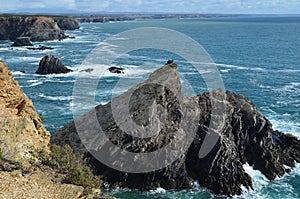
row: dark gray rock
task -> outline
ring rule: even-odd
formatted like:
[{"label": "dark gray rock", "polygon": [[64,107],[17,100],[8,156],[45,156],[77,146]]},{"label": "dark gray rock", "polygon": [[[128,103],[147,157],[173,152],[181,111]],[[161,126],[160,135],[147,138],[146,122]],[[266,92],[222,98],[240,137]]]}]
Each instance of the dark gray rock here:
[{"label": "dark gray rock", "polygon": [[12,47],[28,46],[33,46],[33,45],[30,40],[30,37],[18,37],[15,41],[11,46]]},{"label": "dark gray rock", "polygon": [[108,70],[112,73],[123,74],[124,72],[122,71],[126,69],[119,67],[110,67]]},{"label": "dark gray rock", "polygon": [[54,74],[67,73],[72,72],[72,70],[65,67],[61,61],[57,58],[50,54],[42,58],[41,62],[40,60],[38,71],[37,69],[36,74],[44,74],[42,75],[50,74]]},{"label": "dark gray rock", "polygon": [[[296,162],[300,162],[300,142],[296,137],[273,130],[270,122],[261,114],[250,100],[241,95],[229,91],[225,93],[219,90],[209,92],[193,97],[187,97],[182,93],[180,80],[176,64],[172,62],[156,71],[147,80],[117,97],[107,104],[98,106],[75,121],[58,130],[51,138],[51,142],[60,145],[69,144],[77,154],[84,154],[96,172],[112,187],[116,186],[142,190],[149,190],[159,187],[167,189],[175,189],[179,190],[193,187],[193,182],[198,181],[201,186],[210,189],[215,193],[229,196],[242,194],[242,186],[251,189],[253,184],[251,179],[242,166],[247,163],[262,172],[269,180],[274,180],[278,176],[284,175],[286,171],[284,165],[293,168]],[[174,146],[181,154],[176,160],[164,168],[144,173],[140,172],[136,173],[117,170],[95,159],[93,155],[98,154],[105,154],[105,158],[117,165],[126,166],[122,161],[127,162],[133,169],[140,170],[142,165],[146,167],[154,166],[168,160],[156,158],[141,160],[134,157],[122,157],[114,147],[137,154],[151,153],[159,150],[171,156],[173,152],[166,149],[169,145]],[[134,128],[126,132],[119,124],[126,126],[129,117],[142,129]],[[155,135],[143,138],[131,134],[138,133],[144,129],[147,132]],[[181,140],[188,140],[191,139],[185,150],[180,144]],[[114,145],[111,145],[98,138],[103,135]],[[123,107],[128,102],[128,113]],[[201,151],[208,149],[207,154],[203,155]],[[89,146],[92,150],[88,152],[85,146]],[[82,145],[88,141],[89,145]]]}]

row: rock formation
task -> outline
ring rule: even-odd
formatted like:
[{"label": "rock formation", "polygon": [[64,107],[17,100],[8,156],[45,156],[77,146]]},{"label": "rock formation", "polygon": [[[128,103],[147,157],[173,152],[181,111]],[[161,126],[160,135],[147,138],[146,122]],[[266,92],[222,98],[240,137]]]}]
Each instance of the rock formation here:
[{"label": "rock formation", "polygon": [[[42,41],[55,40],[59,40],[69,37],[64,33],[64,29],[69,27],[67,22],[74,20],[69,19],[63,20],[64,19],[58,20],[63,29],[60,28],[52,17],[36,16],[2,16],[0,19],[0,40],[10,40],[15,41],[19,37],[29,37],[32,42]],[[75,23],[70,25],[70,28],[77,27]]]},{"label": "rock formation", "polygon": [[48,145],[50,141],[50,133],[45,129],[41,118],[35,109],[31,101],[22,91],[18,84],[14,79],[7,67],[3,62],[0,62],[0,148],[3,152],[3,157],[8,160],[18,161],[24,165],[29,164],[29,160],[34,159],[31,152],[38,149],[43,149],[48,150]]},{"label": "rock formation", "polygon": [[39,66],[36,72],[38,74],[46,75],[47,74],[56,74],[67,73],[72,72],[72,70],[65,67],[61,61],[57,58],[50,54],[49,54],[42,58],[39,64]]},{"label": "rock formation", "polygon": [[33,46],[33,45],[30,40],[30,37],[18,37],[15,42],[11,45],[12,47],[27,46]]},{"label": "rock formation", "polygon": [[[270,180],[274,180],[278,176],[283,176],[286,172],[285,165],[291,168],[295,167],[295,162],[300,162],[300,142],[296,137],[273,130],[271,124],[245,96],[229,92],[224,93],[220,90],[204,93],[194,97],[187,97],[182,93],[180,80],[176,63],[170,63],[155,71],[147,80],[117,97],[107,104],[98,106],[75,121],[58,130],[51,138],[51,142],[61,145],[70,144],[78,154],[85,154],[93,166],[109,185],[144,190],[154,189],[158,187],[166,189],[184,189],[193,187],[193,182],[198,181],[201,186],[210,189],[215,193],[229,196],[242,194],[241,187],[252,188],[252,180],[242,166],[247,163],[255,169],[257,169]],[[178,155],[174,162],[156,170],[157,166],[168,161],[177,151]],[[155,156],[151,158],[138,158],[156,151],[160,151],[165,159]],[[105,157],[105,164],[94,157]],[[154,168],[153,171],[142,172],[149,168]]]}]

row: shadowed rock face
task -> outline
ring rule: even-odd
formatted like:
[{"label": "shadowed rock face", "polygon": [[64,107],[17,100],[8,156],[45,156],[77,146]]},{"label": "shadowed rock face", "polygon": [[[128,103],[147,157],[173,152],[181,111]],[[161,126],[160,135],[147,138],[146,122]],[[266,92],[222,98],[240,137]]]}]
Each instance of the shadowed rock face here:
[{"label": "shadowed rock face", "polygon": [[51,74],[56,74],[72,72],[72,70],[65,67],[61,61],[57,58],[50,54],[42,58],[42,60],[40,61],[38,70],[35,72],[38,74],[44,74],[42,75]]},{"label": "shadowed rock face", "polygon": [[[100,105],[75,121],[58,130],[51,138],[51,142],[61,145],[70,144],[78,154],[85,154],[98,174],[102,176],[111,186],[118,186],[144,190],[154,189],[160,187],[167,189],[184,189],[192,187],[194,181],[218,194],[229,195],[237,195],[242,194],[241,186],[252,188],[252,178],[243,170],[243,165],[247,163],[262,172],[270,180],[274,180],[278,176],[285,175],[284,165],[294,168],[296,162],[300,162],[300,141],[292,135],[288,135],[273,130],[271,124],[245,96],[229,92],[224,93],[218,90],[193,97],[187,97],[182,93],[180,80],[176,63],[170,63],[154,72],[147,80],[117,97],[111,102],[104,106]],[[124,169],[128,165],[124,164],[122,172],[112,168],[100,162],[90,154],[105,154],[105,158],[111,162],[114,168],[127,160],[133,170],[142,171],[143,164],[145,168],[157,165],[167,160],[175,151],[179,152],[177,159],[167,166],[154,171],[133,173]],[[136,159],[137,155],[123,157],[115,147],[137,154],[144,154],[162,150],[166,155],[166,159]],[[104,134],[109,139],[110,143],[105,143],[102,139],[98,139]],[[126,123],[131,119],[138,126],[137,128]],[[142,132],[152,136],[135,136]],[[168,145],[174,146],[173,151],[167,150]],[[187,146],[180,144],[182,140],[186,140]],[[89,153],[82,143],[90,149]],[[199,153],[206,150],[206,154]]]}]

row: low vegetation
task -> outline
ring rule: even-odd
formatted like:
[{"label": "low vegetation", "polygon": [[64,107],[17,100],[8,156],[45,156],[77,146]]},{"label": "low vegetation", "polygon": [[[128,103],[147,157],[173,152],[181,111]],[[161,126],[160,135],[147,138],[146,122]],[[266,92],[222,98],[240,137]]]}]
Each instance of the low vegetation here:
[{"label": "low vegetation", "polygon": [[101,186],[102,182],[100,177],[94,175],[92,171],[86,162],[81,158],[76,156],[70,146],[66,145],[62,147],[57,145],[51,145],[51,151],[49,154],[43,150],[38,152],[38,157],[42,164],[50,167],[59,171],[59,172],[64,174],[64,178],[62,182],[76,185],[84,187],[87,194],[91,192],[93,188],[97,188],[97,189]]}]

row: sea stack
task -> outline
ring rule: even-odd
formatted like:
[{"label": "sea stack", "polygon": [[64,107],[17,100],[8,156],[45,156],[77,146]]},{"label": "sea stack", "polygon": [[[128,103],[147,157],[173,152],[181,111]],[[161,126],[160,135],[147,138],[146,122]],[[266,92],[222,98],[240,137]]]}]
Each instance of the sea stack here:
[{"label": "sea stack", "polygon": [[15,41],[11,46],[12,47],[28,46],[33,46],[33,45],[30,40],[30,37],[18,37]]},{"label": "sea stack", "polygon": [[59,59],[55,57],[51,54],[49,54],[44,57],[43,57],[39,63],[39,66],[36,72],[36,74],[40,74],[44,75],[51,74],[55,74],[68,73],[74,71],[64,66],[64,65]]},{"label": "sea stack", "polygon": [[[105,105],[99,105],[84,115],[57,131],[51,138],[51,142],[60,145],[70,144],[76,153],[85,156],[110,187],[120,187],[144,190],[152,190],[158,188],[181,190],[193,187],[193,182],[198,181],[201,186],[209,189],[216,194],[231,196],[243,194],[242,187],[252,189],[252,179],[243,166],[247,164],[260,171],[267,179],[272,180],[285,174],[286,167],[293,168],[296,162],[300,162],[300,142],[296,137],[274,130],[269,120],[263,116],[252,102],[242,95],[227,91],[216,90],[191,97],[185,96],[182,91],[180,79],[176,63],[169,62],[164,66],[157,70],[145,81],[128,90]],[[164,154],[165,159],[150,155],[157,152]],[[174,161],[169,162],[171,157],[177,155]],[[166,163],[164,167],[160,166]]]}]

